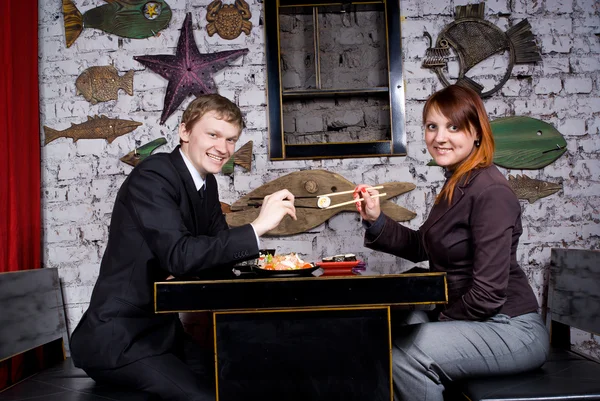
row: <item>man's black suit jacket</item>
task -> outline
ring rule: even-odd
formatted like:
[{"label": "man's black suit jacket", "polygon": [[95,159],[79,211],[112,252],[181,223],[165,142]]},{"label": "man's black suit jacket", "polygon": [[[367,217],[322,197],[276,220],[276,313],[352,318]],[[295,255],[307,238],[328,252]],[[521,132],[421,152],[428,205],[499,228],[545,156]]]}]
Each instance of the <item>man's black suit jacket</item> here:
[{"label": "man's black suit jacket", "polygon": [[153,282],[167,279],[170,275],[177,277],[195,276],[208,269],[224,268],[236,262],[258,255],[258,245],[254,231],[250,225],[229,229],[221,211],[216,181],[213,175],[206,176],[206,193],[203,200],[196,190],[193,180],[177,147],[172,153],[161,153],[150,156],[134,169],[120,188],[113,209],[108,242],[101,264],[99,275],[93,291],[89,307],[73,333],[71,341],[71,353],[76,366],[86,369],[107,369],[122,366],[145,357],[157,355],[172,351],[182,330],[177,314],[155,315],[153,301]]}]

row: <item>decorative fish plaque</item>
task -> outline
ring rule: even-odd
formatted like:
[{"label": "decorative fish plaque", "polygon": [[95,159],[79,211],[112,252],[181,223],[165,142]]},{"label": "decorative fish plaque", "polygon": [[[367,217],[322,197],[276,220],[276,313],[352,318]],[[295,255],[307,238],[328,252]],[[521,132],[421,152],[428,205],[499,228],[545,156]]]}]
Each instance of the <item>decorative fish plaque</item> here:
[{"label": "decorative fish plaque", "polygon": [[248,36],[252,28],[252,23],[250,22],[251,14],[249,5],[243,0],[236,0],[233,5],[229,4],[223,5],[221,0],[214,0],[208,5],[206,18],[208,22],[206,28],[208,35],[212,37],[216,33],[224,39],[231,40],[236,38],[243,32]]},{"label": "decorative fish plaque", "polygon": [[157,148],[167,143],[167,140],[164,138],[158,138],[139,147],[130,152],[126,155],[120,158],[121,161],[134,167],[146,158]]},{"label": "decorative fish plaque", "polygon": [[82,94],[88,102],[95,104],[99,102],[103,102],[117,99],[119,89],[124,89],[128,95],[133,96],[133,82],[134,70],[130,70],[122,76],[118,76],[118,72],[114,66],[95,66],[87,69],[78,77],[75,83],[77,90],[77,95]]},{"label": "decorative fish plaque", "polygon": [[234,165],[238,165],[249,171],[251,170],[252,160],[252,150],[253,142],[249,141],[239,148],[223,167],[222,169],[222,173],[228,175],[233,174],[234,170]]},{"label": "decorative fish plaque", "polygon": [[[566,152],[566,141],[558,130],[550,124],[534,118],[523,116],[515,116],[513,117],[503,117],[491,121],[492,132],[495,140],[496,149],[493,160],[494,164],[509,169],[540,169],[552,163]],[[436,166],[434,161],[430,161],[427,165]]]},{"label": "decorative fish plaque", "polygon": [[[289,189],[296,197],[295,201],[297,221],[288,216],[284,218],[278,227],[268,233],[268,235],[290,235],[305,232],[323,223],[340,212],[356,212],[354,202],[341,207],[327,209],[319,208],[317,204],[317,195],[352,190],[356,187],[356,185],[337,174],[324,170],[305,170],[288,174],[263,185],[233,203],[230,207],[231,212],[225,214],[226,220],[230,226],[235,227],[251,222],[258,217],[260,209],[252,199],[260,198],[284,188]],[[415,184],[404,182],[389,182],[378,185],[383,185],[386,195],[381,197],[381,208],[384,213],[396,221],[406,221],[416,217],[415,213],[387,200],[415,189]],[[347,199],[340,195],[341,200],[352,200],[352,195],[347,193]]]},{"label": "decorative fish plaque", "polygon": [[539,180],[530,178],[524,175],[517,175],[516,176],[509,175],[508,180],[509,184],[519,199],[525,199],[532,203],[541,198],[546,197],[555,193],[562,189],[562,184],[558,184]]},{"label": "decorative fish plaque", "polygon": [[[541,57],[533,36],[529,22],[525,19],[510,28],[505,32],[492,23],[484,20],[484,3],[456,6],[455,21],[446,26],[438,35],[435,47],[429,46],[421,66],[433,69],[442,83],[446,86],[451,84],[447,78],[445,72],[451,48],[457,53],[460,67],[459,76],[455,84],[468,87],[478,92],[482,98],[490,96],[501,88],[509,78],[514,64],[534,62],[540,61]],[[470,69],[484,60],[496,54],[507,50],[510,52],[509,61],[505,73],[500,82],[490,90],[483,92],[484,87],[465,75]],[[431,37],[426,31],[425,36]]]},{"label": "decorative fish plaque", "polygon": [[93,117],[89,116],[86,122],[78,124],[73,124],[67,129],[60,131],[44,126],[45,136],[45,144],[62,137],[72,138],[75,142],[80,139],[105,139],[110,143],[118,137],[133,131],[143,123],[130,120],[114,119],[110,119],[104,115],[98,116]]},{"label": "decorative fish plaque", "polygon": [[75,5],[72,0],[62,0],[66,41],[67,48],[71,46],[85,28],[93,28],[102,30],[122,37],[140,39],[154,36],[168,25],[172,16],[172,11],[168,4],[163,0],[104,0],[109,3],[89,10],[82,15]]},{"label": "decorative fish plaque", "polygon": [[175,55],[156,55],[134,56],[134,59],[168,80],[168,84],[165,96],[164,105],[159,124],[163,124],[187,96],[197,96],[217,92],[216,86],[211,75],[226,67],[230,61],[248,53],[248,49],[242,49],[203,54],[199,52],[193,34],[191,13],[187,13],[181,31]]},{"label": "decorative fish plaque", "polygon": [[495,164],[502,167],[512,169],[540,169],[552,163],[565,153],[567,144],[560,132],[550,124],[533,118],[522,116],[504,117],[492,120],[491,125],[496,145],[496,151],[493,159]]}]

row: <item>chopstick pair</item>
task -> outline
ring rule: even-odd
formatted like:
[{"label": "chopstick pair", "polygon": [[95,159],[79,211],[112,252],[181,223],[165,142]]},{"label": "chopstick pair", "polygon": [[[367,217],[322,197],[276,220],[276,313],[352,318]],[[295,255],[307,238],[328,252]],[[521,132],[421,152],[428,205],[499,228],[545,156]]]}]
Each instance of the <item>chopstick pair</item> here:
[{"label": "chopstick pair", "polygon": [[[294,196],[295,199],[308,199],[324,197],[328,197],[346,194],[352,193],[355,191],[353,190],[347,190],[349,191],[335,192],[327,194],[316,195],[304,196]],[[382,189],[385,187],[382,185],[379,186],[369,187],[366,189]],[[247,199],[251,200],[263,200],[264,196],[262,197],[251,197]]]},{"label": "chopstick pair", "polygon": [[[324,208],[325,209],[330,209],[339,207],[358,202],[365,200],[363,198],[359,198],[359,199],[348,201],[332,205],[329,206]],[[375,198],[382,197],[387,195],[387,193],[381,193],[370,197]]]},{"label": "chopstick pair", "polygon": [[[313,206],[299,205],[295,205],[296,208],[305,208],[326,209],[330,209],[339,207],[347,205],[364,200],[363,198],[343,202],[331,205],[329,197],[340,195],[354,193],[354,190],[347,190],[349,191],[335,192],[327,194],[308,196],[295,196],[294,199],[318,199],[317,205]],[[263,204],[260,202],[248,202],[248,206],[259,206]],[[383,189],[385,186],[377,186],[366,188],[369,189]],[[371,197],[379,197],[386,196],[388,193],[380,193]],[[250,197],[249,200],[263,200],[263,197]]]},{"label": "chopstick pair", "polygon": [[[322,209],[317,206],[301,205],[294,205],[296,209],[297,208],[303,208],[318,209]],[[248,201],[247,206],[262,206],[262,202],[249,202]],[[264,198],[260,198],[261,200]],[[251,197],[250,199],[252,199]]]}]

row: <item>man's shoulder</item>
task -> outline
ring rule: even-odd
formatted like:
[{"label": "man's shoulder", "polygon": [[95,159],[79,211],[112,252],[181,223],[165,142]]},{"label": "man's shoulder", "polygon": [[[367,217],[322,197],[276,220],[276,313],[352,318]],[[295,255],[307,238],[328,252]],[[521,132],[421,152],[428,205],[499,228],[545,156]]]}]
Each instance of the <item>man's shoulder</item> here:
[{"label": "man's shoulder", "polygon": [[160,153],[155,153],[149,156],[139,163],[135,168],[140,168],[149,167],[157,165],[172,164],[172,157],[173,157],[171,153],[162,152]]}]

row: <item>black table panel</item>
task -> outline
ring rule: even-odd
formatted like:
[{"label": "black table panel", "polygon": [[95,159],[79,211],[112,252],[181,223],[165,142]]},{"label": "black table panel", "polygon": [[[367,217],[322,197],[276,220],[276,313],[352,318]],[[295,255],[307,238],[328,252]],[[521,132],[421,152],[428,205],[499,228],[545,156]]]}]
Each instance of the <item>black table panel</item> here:
[{"label": "black table panel", "polygon": [[199,281],[168,281],[155,283],[155,312],[161,313],[187,311],[254,309],[275,309],[377,305],[409,305],[447,303],[446,278],[445,273],[412,273],[407,274],[367,276],[318,277],[250,279]]},{"label": "black table panel", "polygon": [[215,313],[218,384],[218,401],[327,401],[334,400],[357,401],[392,401],[391,380],[389,307],[376,308],[307,310]]}]

